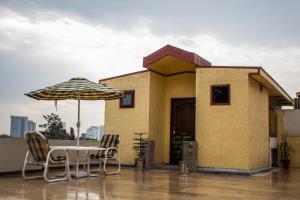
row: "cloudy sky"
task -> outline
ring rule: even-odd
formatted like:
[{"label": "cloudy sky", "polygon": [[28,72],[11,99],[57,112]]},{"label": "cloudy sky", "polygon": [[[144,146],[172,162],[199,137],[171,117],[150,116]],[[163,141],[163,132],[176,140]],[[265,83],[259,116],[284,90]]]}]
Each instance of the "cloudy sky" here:
[{"label": "cloudy sky", "polygon": [[[41,88],[76,77],[85,77],[96,82],[102,78],[142,70],[142,57],[165,45],[170,44],[194,52],[210,61],[215,65],[248,65],[263,66],[293,98],[300,89],[299,79],[300,75],[300,1],[294,0],[209,0],[205,1],[197,0],[178,1],[174,0],[157,1],[129,0],[112,0],[108,1],[96,0],[0,0],[0,87],[1,91],[0,102],[0,133],[9,134],[10,122],[10,115],[20,115],[28,116],[39,124],[43,122],[42,115],[56,111],[53,102],[36,101],[22,95],[26,92]],[[89,126],[103,124],[104,113],[104,102],[82,102],[82,120],[83,132]],[[75,127],[77,110],[76,102],[72,101],[58,102],[58,113],[67,123],[67,127]]]}]

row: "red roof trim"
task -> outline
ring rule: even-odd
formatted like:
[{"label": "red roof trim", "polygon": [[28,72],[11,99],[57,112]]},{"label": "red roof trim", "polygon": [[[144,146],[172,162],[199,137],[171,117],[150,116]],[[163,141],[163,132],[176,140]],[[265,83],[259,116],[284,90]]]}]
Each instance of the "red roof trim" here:
[{"label": "red roof trim", "polygon": [[138,71],[130,73],[120,75],[106,78],[102,79],[99,80],[99,84],[100,83],[103,81],[104,81],[108,80],[122,77],[132,75],[142,73],[150,71],[148,70],[140,70],[142,71]]},{"label": "red roof trim", "polygon": [[258,69],[262,67],[259,66],[197,66],[197,68],[223,68],[238,69]]},{"label": "red roof trim", "polygon": [[198,55],[194,53],[190,52],[184,50],[170,45],[167,45],[162,48],[158,50],[143,58],[143,67],[147,68],[152,64],[166,56],[172,56],[179,59],[196,65],[197,66],[209,66],[212,64],[206,60]]},{"label": "red roof trim", "polygon": [[[158,74],[162,76],[166,76],[166,77],[170,76],[175,75],[186,73],[196,73],[194,72],[188,71],[180,72],[172,74],[169,74],[165,75],[154,70],[148,69],[145,70],[137,71],[136,72],[128,73],[116,76],[106,78],[102,79],[99,80],[99,83],[103,81],[109,80],[117,78],[120,78],[126,76],[142,73],[147,72],[152,72]],[[262,67],[258,67],[252,66],[254,67],[248,66],[214,66],[208,67],[210,66],[202,67],[204,66],[200,67],[200,66],[197,68],[222,68],[239,69],[259,69]]]}]

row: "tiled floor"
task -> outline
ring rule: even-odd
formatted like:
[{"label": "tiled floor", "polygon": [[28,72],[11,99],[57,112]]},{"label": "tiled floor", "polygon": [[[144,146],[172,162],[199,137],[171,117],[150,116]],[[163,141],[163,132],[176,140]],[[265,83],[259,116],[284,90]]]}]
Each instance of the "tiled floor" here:
[{"label": "tiled floor", "polygon": [[73,179],[69,181],[50,184],[47,184],[43,179],[26,181],[22,179],[20,175],[0,176],[0,199],[34,199],[38,200],[51,199],[133,199],[140,199],[144,200],[149,199],[202,199],[286,199],[300,199],[300,169],[291,169],[288,171],[276,170],[270,173],[264,173],[251,176],[224,175],[199,173],[186,176],[180,175],[176,171],[150,170],[143,173],[139,173],[129,169],[123,169],[120,174],[111,176],[90,178]]}]

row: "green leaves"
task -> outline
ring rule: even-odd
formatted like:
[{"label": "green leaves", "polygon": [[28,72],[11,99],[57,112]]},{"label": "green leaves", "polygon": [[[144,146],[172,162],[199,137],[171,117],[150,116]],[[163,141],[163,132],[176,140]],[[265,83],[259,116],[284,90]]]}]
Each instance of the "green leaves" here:
[{"label": "green leaves", "polygon": [[294,157],[295,153],[294,149],[292,145],[288,143],[287,139],[287,135],[283,135],[282,138],[282,142],[280,144],[279,150],[280,152],[281,160],[292,160]]},{"label": "green leaves", "polygon": [[146,143],[143,138],[143,135],[145,135],[148,133],[132,133],[135,134],[137,137],[133,139],[134,141],[132,149],[134,150],[138,158],[142,159],[145,154],[146,148]]},{"label": "green leaves", "polygon": [[67,134],[65,129],[63,129],[63,125],[61,119],[57,114],[52,113],[49,115],[43,115],[44,120],[45,118],[46,123],[41,125],[39,125],[39,127],[45,129],[42,132],[48,140],[49,139],[71,139],[71,137]]}]

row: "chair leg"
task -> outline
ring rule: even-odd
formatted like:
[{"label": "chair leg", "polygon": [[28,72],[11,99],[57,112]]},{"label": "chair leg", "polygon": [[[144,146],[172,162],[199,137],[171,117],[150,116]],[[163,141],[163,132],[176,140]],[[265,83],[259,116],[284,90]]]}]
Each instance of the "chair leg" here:
[{"label": "chair leg", "polygon": [[85,172],[87,167],[88,168],[87,164],[88,165],[87,163],[89,159],[88,156],[89,158],[89,151],[87,151],[85,155],[83,167],[83,169]]},{"label": "chair leg", "polygon": [[26,176],[26,166],[28,163],[28,161],[29,151],[27,151],[24,162],[22,170],[22,175],[24,179],[29,180],[41,178],[43,178],[43,177],[42,175],[38,176]]},{"label": "chair leg", "polygon": [[[91,172],[90,167],[90,158],[88,155],[87,164],[87,171],[88,175],[94,177],[99,176],[101,169],[101,159],[99,162],[99,168],[96,170],[92,170]],[[96,173],[91,173],[93,172],[98,172]]]},{"label": "chair leg", "polygon": [[107,172],[106,168],[107,160],[109,160],[109,157],[108,159],[106,154],[105,156],[104,162],[103,169],[105,175],[110,175],[117,174],[119,173],[121,169],[121,165],[120,161],[119,152],[116,153],[117,157],[113,160],[117,160],[118,164],[118,168],[117,171],[115,171]]},{"label": "chair leg", "polygon": [[70,179],[69,166],[69,160],[67,152],[66,154],[66,159],[64,163],[65,163],[65,173],[66,173],[65,177],[61,178],[53,178],[49,179],[47,175],[48,175],[49,169],[49,164],[50,156],[51,152],[49,152],[47,157],[46,162],[44,165],[45,166],[44,173],[44,177],[45,181],[49,182],[48,183],[60,181],[64,181]]},{"label": "chair leg", "polygon": [[65,167],[64,172],[60,174],[56,174],[56,176],[60,177],[64,177],[69,175],[70,168],[70,164],[68,158],[68,153],[66,156]]}]

